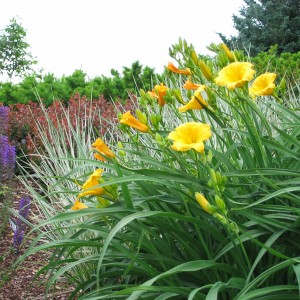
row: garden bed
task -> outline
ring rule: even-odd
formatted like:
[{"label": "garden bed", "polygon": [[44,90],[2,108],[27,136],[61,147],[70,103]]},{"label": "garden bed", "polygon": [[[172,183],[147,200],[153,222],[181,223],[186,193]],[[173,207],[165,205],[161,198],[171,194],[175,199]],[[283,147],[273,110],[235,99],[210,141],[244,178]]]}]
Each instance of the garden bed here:
[{"label": "garden bed", "polygon": [[[44,299],[45,291],[45,286],[42,282],[43,278],[42,277],[36,280],[34,278],[39,269],[46,264],[51,255],[51,252],[39,252],[26,258],[26,260],[16,269],[14,269],[13,265],[19,257],[21,255],[25,252],[29,244],[29,242],[24,241],[21,246],[17,254],[13,246],[14,234],[12,229],[10,226],[5,229],[4,234],[1,239],[0,256],[0,300],[31,300]],[[51,299],[56,300],[61,300],[68,299],[68,296],[71,291],[69,287],[65,287],[63,283],[58,284],[57,288]],[[16,193],[14,196],[14,206],[17,210],[22,193],[26,192],[23,186],[18,182],[14,183]],[[29,216],[29,221],[34,222],[35,217],[39,212],[31,205]],[[28,233],[29,227],[26,228],[26,233]]]}]

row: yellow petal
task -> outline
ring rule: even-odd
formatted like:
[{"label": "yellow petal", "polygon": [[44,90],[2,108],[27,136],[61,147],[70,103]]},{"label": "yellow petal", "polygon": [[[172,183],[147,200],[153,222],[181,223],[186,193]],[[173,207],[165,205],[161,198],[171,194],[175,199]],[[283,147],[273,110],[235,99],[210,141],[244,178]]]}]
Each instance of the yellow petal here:
[{"label": "yellow petal", "polygon": [[202,109],[208,105],[207,103],[202,96],[201,93],[206,88],[205,85],[200,85],[196,91],[195,91],[194,95],[190,101],[185,105],[179,108],[179,112],[184,112],[188,110],[195,109]]},{"label": "yellow petal", "polygon": [[89,207],[77,200],[76,201],[72,207],[71,209],[74,210],[78,210],[82,209],[87,208]]},{"label": "yellow petal", "polygon": [[188,90],[196,90],[202,85],[200,84],[196,84],[191,81],[192,80],[187,80],[183,86],[183,88],[187,89]]},{"label": "yellow petal", "polygon": [[191,75],[191,72],[189,68],[187,68],[184,70],[176,68],[172,62],[169,62],[167,68],[169,70],[175,73],[180,74],[187,75]]}]

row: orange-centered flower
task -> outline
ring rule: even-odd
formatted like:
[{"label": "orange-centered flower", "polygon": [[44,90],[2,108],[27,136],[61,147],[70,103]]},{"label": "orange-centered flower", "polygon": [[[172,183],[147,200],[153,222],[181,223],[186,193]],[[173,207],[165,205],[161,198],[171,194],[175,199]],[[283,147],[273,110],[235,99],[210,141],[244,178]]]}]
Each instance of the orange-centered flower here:
[{"label": "orange-centered flower", "polygon": [[209,139],[212,134],[210,130],[210,125],[194,122],[189,122],[183,124],[179,126],[173,131],[168,135],[168,139],[173,140],[173,145],[170,147],[176,151],[187,151],[191,149],[194,149],[202,154],[204,151],[204,141]]},{"label": "orange-centered flower", "polygon": [[252,64],[247,62],[233,62],[228,65],[221,70],[218,75],[215,79],[216,84],[220,85],[221,86],[227,86],[229,90],[233,90],[234,88],[238,88],[243,87],[246,82],[251,80],[253,78],[255,71]]},{"label": "orange-centered flower", "polygon": [[187,75],[191,75],[191,72],[189,68],[187,68],[184,70],[176,68],[172,62],[169,62],[167,68],[169,70],[175,73],[180,74]]},{"label": "orange-centered flower", "polygon": [[130,111],[127,111],[127,112],[123,114],[121,119],[120,122],[121,124],[125,124],[142,132],[148,132],[149,130],[148,126],[142,123],[131,115]]},{"label": "orange-centered flower", "polygon": [[154,89],[152,91],[148,91],[148,94],[152,97],[157,99],[160,106],[164,106],[166,103],[164,99],[165,96],[167,92],[167,90],[169,90],[168,86],[167,88],[162,82],[160,85],[155,85]]},{"label": "orange-centered flower", "polygon": [[204,99],[201,94],[201,92],[205,90],[205,85],[200,85],[189,102],[185,105],[181,107],[179,107],[179,112],[184,112],[188,110],[195,109],[202,109],[207,106],[207,102]]},{"label": "orange-centered flower", "polygon": [[87,181],[82,185],[82,190],[83,192],[78,195],[78,198],[85,196],[91,196],[89,195],[99,196],[104,194],[105,192],[104,188],[100,187],[98,187],[99,183],[99,181],[98,181],[101,177],[102,172],[103,174],[103,170],[101,169],[96,169],[93,174],[91,174]]},{"label": "orange-centered flower", "polygon": [[80,200],[76,200],[74,204],[71,209],[74,210],[78,210],[86,208],[88,208],[88,206],[87,206],[79,201]]},{"label": "orange-centered flower", "polygon": [[200,84],[196,84],[191,81],[192,80],[187,80],[183,86],[183,88],[187,89],[188,90],[196,90],[201,86]]},{"label": "orange-centered flower", "polygon": [[252,85],[249,89],[249,92],[251,96],[256,97],[254,96],[259,96],[272,95],[275,87],[274,81],[275,81],[277,75],[274,73],[266,73],[257,77],[254,81]]},{"label": "orange-centered flower", "polygon": [[[115,157],[115,155],[108,147],[103,141],[102,139],[98,138],[97,138],[95,142],[92,145],[92,149],[96,150],[102,154],[108,157],[113,158]],[[103,161],[105,161],[105,158],[98,153],[95,153],[94,156],[97,159]]]}]

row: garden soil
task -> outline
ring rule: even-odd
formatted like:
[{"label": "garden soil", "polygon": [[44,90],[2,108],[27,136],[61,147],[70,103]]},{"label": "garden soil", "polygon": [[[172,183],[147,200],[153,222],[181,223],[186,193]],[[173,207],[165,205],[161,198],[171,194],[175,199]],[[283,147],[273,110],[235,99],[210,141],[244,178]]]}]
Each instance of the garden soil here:
[{"label": "garden soil", "polygon": [[[19,256],[23,254],[28,246],[28,242],[24,241],[17,254],[13,246],[13,238],[14,236],[12,228],[8,225],[0,239],[0,300],[40,300],[44,299],[59,300],[66,300],[72,291],[71,287],[62,283],[64,282],[58,284],[55,291],[45,299],[45,286],[43,277],[33,280],[39,269],[45,265],[51,256],[51,253],[47,252],[40,252],[34,255],[27,257],[25,261],[17,268],[13,270],[13,263],[17,260]],[[18,210],[19,201],[21,197],[26,191],[22,185],[18,182],[14,182],[14,191],[18,191],[13,196],[14,207]],[[38,211],[31,205],[29,216],[29,220],[33,223]],[[28,232],[28,228],[26,228],[26,232]]]}]

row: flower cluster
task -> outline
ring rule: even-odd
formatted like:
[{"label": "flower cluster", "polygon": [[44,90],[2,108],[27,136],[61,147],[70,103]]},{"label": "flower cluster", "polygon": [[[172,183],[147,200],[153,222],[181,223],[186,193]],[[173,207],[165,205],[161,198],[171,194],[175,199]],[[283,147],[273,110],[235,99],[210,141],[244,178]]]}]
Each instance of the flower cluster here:
[{"label": "flower cluster", "polygon": [[[162,82],[146,93],[141,90],[141,109],[145,108],[143,113],[139,108],[135,110],[136,118],[129,110],[119,116],[120,127],[136,142],[139,134],[144,134],[177,152],[186,152],[191,151],[200,156],[200,159],[206,167],[210,177],[207,185],[215,191],[214,204],[212,204],[199,192],[195,193],[195,198],[204,211],[214,215],[217,219],[225,224],[228,222],[226,218],[227,211],[222,194],[227,179],[208,165],[210,153],[205,154],[205,144],[212,136],[211,125],[200,121],[194,116],[194,111],[204,110],[216,120],[220,118],[224,123],[228,121],[220,115],[216,116],[216,95],[222,98],[225,94],[226,101],[230,101],[229,93],[234,93],[239,100],[244,92],[251,97],[274,95],[276,74],[270,73],[263,74],[254,79],[255,72],[253,64],[249,62],[240,62],[234,53],[230,51],[226,45],[222,44],[220,46],[229,63],[216,73],[209,66],[207,62],[200,60],[192,53],[192,59],[198,68],[177,68],[173,63],[169,62],[166,68],[171,73],[178,74],[185,79],[182,87],[185,94],[179,90],[169,88]],[[116,186],[113,194],[112,187],[100,184],[106,181],[102,177],[104,169],[96,169],[81,187],[81,191],[72,209],[76,210],[89,207],[79,201],[81,197],[97,196],[99,204],[103,204],[103,195],[110,195],[110,201],[116,198]],[[172,129],[162,138],[159,133],[166,131],[162,112],[165,107],[174,106],[174,99],[180,102],[181,106],[177,107],[177,116],[181,119],[180,114],[191,114],[192,120],[183,123]],[[97,138],[92,147],[95,159],[105,163],[113,162],[121,163],[116,153],[111,150],[101,138]],[[153,113],[155,106],[159,108],[160,113]],[[123,150],[119,150],[119,154],[125,155]],[[149,111],[149,107],[153,107],[153,111]],[[202,75],[196,74],[200,70]],[[153,103],[152,98],[158,101]],[[111,202],[106,201],[105,206]],[[224,93],[223,86],[227,89]]]}]

